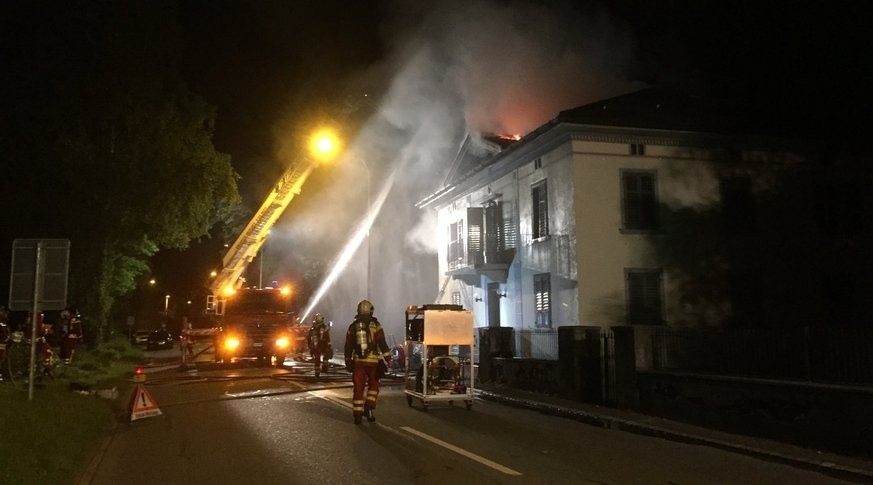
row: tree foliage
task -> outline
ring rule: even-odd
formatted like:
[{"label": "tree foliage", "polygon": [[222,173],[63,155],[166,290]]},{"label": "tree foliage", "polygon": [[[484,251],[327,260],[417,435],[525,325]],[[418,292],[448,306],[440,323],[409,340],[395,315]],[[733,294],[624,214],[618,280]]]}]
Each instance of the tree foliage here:
[{"label": "tree foliage", "polygon": [[237,178],[228,155],[217,152],[212,143],[216,110],[187,89],[179,71],[182,34],[176,24],[173,3],[77,2],[45,4],[15,3],[4,7],[6,73],[3,104],[7,111],[0,133],[3,150],[3,193],[15,199],[15,207],[4,225],[4,238],[54,237],[71,239],[70,301],[102,324],[116,298],[134,288],[136,277],[148,270],[148,260],[161,248],[185,249],[192,240],[206,235],[213,224],[238,204]]}]

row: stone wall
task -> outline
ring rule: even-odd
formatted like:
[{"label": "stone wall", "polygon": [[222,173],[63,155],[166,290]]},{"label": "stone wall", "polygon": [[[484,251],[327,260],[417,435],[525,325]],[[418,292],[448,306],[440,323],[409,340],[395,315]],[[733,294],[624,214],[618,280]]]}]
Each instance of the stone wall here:
[{"label": "stone wall", "polygon": [[639,412],[736,433],[758,436],[799,445],[856,456],[873,457],[873,389],[850,386],[824,385],[796,382],[655,371],[639,371],[637,376],[640,402]]}]

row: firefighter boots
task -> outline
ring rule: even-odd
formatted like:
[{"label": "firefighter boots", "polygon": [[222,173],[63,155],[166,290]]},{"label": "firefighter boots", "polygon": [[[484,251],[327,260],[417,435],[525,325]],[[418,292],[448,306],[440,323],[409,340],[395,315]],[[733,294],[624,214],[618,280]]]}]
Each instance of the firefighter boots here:
[{"label": "firefighter boots", "polygon": [[368,422],[375,422],[376,419],[375,416],[374,410],[368,407],[365,407],[364,411],[364,415],[367,419]]}]

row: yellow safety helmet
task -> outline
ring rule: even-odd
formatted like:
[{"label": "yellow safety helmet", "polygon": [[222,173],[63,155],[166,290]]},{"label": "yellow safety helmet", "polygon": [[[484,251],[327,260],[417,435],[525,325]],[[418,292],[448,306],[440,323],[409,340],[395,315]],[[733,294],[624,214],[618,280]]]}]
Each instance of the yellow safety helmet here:
[{"label": "yellow safety helmet", "polygon": [[368,316],[368,317],[372,316],[374,311],[374,307],[370,301],[366,300],[362,300],[358,303],[357,310],[357,314],[363,316]]}]

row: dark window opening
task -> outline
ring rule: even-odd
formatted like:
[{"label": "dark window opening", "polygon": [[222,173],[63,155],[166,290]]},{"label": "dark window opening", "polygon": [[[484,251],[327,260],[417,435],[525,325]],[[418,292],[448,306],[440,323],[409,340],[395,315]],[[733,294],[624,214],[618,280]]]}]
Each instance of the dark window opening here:
[{"label": "dark window opening", "polygon": [[547,199],[547,185],[545,180],[544,180],[532,186],[531,190],[532,208],[532,235],[533,239],[549,236],[548,204]]},{"label": "dark window opening", "polygon": [[861,188],[855,183],[843,180],[839,182],[833,181],[824,181],[818,188],[816,205],[818,224],[824,235],[856,236],[862,233],[865,228],[864,202]]},{"label": "dark window opening", "polygon": [[492,282],[487,284],[487,297],[488,319],[488,327],[501,327],[500,308],[500,299],[499,297],[500,283]]},{"label": "dark window opening", "polygon": [[467,208],[467,249],[468,259],[466,264],[470,266],[475,265],[479,265],[484,263],[484,236],[484,216],[482,207]]},{"label": "dark window opening", "polygon": [[628,324],[637,325],[654,325],[663,323],[662,298],[662,270],[626,270],[627,313]]},{"label": "dark window opening", "polygon": [[645,155],[645,145],[643,144],[630,144],[630,153],[631,155],[640,156]]},{"label": "dark window opening", "polygon": [[754,232],[757,224],[756,207],[752,190],[751,179],[747,177],[734,177],[721,180],[721,194],[722,210],[725,226],[728,233],[746,234]]},{"label": "dark window opening", "polygon": [[729,320],[731,326],[740,327],[756,327],[761,325],[763,321],[764,309],[761,287],[761,277],[759,272],[753,271],[735,271],[728,274],[728,289],[731,306],[731,312]]},{"label": "dark window opening", "polygon": [[466,252],[463,235],[464,233],[464,224],[463,219],[449,225],[447,259],[449,269],[455,269],[462,265],[466,259]]},{"label": "dark window opening", "polygon": [[658,207],[656,191],[656,180],[655,173],[650,171],[645,172],[637,171],[622,171],[621,175],[622,191],[622,224],[624,229],[631,230],[649,231],[658,229]]},{"label": "dark window opening", "polygon": [[858,275],[848,271],[829,271],[821,275],[826,321],[825,325],[836,327],[856,326],[862,324],[861,302],[864,300],[859,289]]}]

